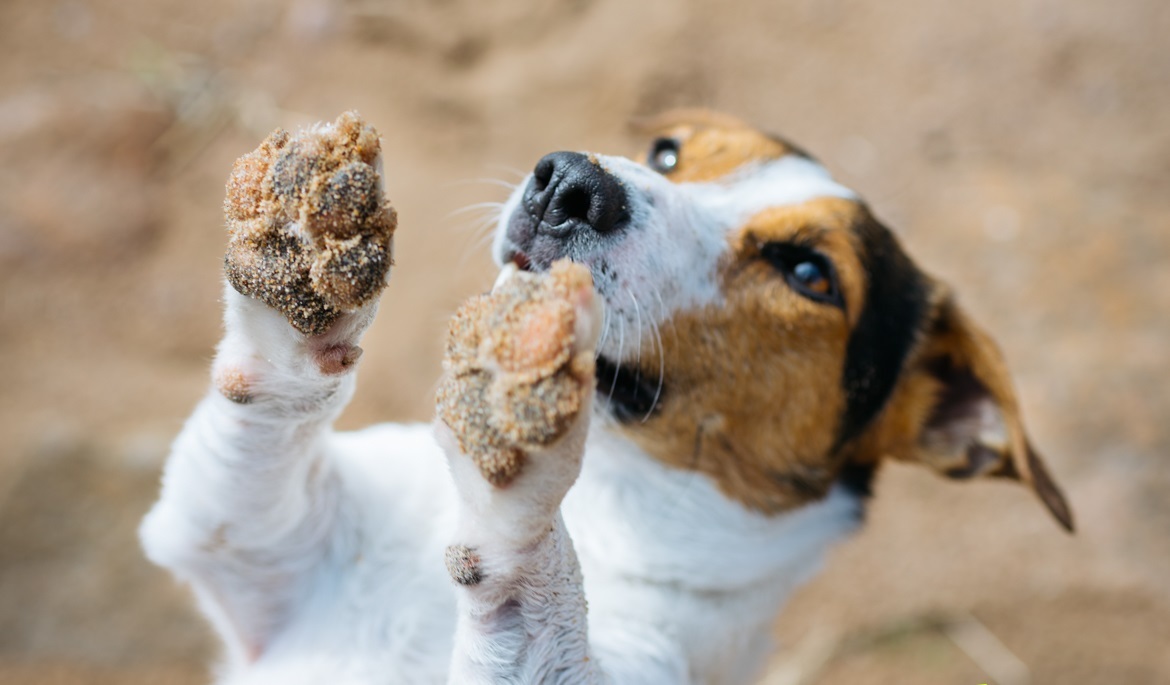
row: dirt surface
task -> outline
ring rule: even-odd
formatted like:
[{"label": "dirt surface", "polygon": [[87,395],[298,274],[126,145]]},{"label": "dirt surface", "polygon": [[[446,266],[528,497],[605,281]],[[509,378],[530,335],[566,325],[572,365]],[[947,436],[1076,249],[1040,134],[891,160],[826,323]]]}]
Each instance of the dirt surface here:
[{"label": "dirt surface", "polygon": [[1170,5],[1163,0],[989,0],[977,3],[834,0],[711,2],[572,0],[544,3],[459,1],[6,0],[0,8],[0,435],[0,683],[205,683],[214,643],[183,590],[141,559],[133,529],[153,498],[166,445],[207,386],[210,355],[219,332],[224,180],[233,162],[278,126],[290,129],[355,109],[382,134],[387,186],[400,218],[394,273],[378,321],[366,340],[360,389],[342,425],[429,418],[446,319],[464,297],[488,289],[494,275],[477,215],[454,211],[496,200],[544,153],[559,149],[638,152],[626,122],[672,105],[707,105],[730,111],[802,144],[869,200],[922,264],[954,284],[965,305],[1000,341],[1014,370],[1031,432],[1076,509],[1079,531],[1065,536],[1023,489],[1006,484],[951,484],[906,466],[884,471],[866,530],[831,556],[824,573],[799,593],[777,627],[789,650],[777,657],[773,683],[1170,683],[1170,291]]}]

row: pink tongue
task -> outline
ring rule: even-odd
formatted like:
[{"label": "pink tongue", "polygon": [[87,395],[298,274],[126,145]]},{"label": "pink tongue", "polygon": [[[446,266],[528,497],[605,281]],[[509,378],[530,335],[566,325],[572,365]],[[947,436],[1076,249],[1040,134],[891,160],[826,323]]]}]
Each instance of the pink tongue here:
[{"label": "pink tongue", "polygon": [[512,263],[516,265],[521,271],[530,271],[531,264],[529,259],[524,253],[516,252],[512,257]]}]

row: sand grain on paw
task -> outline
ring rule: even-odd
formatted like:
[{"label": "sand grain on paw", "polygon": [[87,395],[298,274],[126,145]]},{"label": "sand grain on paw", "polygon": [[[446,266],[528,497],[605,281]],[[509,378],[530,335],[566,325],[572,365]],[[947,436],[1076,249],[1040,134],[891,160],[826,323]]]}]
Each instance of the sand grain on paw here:
[{"label": "sand grain on paw", "polygon": [[472,298],[459,309],[449,324],[444,378],[437,395],[438,416],[452,429],[462,451],[471,457],[487,480],[496,486],[506,486],[521,472],[528,452],[559,439],[581,408],[583,383],[591,382],[593,359],[591,351],[574,354],[576,315],[574,303],[578,293],[592,286],[587,268],[564,260],[554,264],[547,274],[517,273],[491,293]]},{"label": "sand grain on paw", "polygon": [[392,239],[397,223],[397,214],[383,194],[377,162],[381,147],[376,131],[353,112],[342,113],[332,125],[315,126],[291,136],[278,128],[254,151],[237,160],[228,179],[224,206],[230,240],[225,259],[225,274],[235,290],[258,299],[284,314],[295,328],[305,334],[321,334],[344,312],[352,311],[376,298],[384,286],[392,260]]}]

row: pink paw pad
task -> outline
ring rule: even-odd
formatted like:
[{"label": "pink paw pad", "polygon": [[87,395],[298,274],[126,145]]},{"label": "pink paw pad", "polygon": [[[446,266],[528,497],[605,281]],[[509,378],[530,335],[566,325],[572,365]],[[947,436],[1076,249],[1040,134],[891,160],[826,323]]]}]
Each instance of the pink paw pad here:
[{"label": "pink paw pad", "polygon": [[321,347],[313,350],[313,358],[322,374],[333,375],[342,373],[352,368],[361,356],[363,352],[362,348],[355,345],[341,343]]}]

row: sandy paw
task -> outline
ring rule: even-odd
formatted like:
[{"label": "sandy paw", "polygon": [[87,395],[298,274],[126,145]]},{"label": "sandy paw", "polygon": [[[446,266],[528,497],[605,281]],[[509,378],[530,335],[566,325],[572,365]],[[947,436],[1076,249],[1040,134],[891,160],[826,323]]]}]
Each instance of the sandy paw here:
[{"label": "sandy paw", "polygon": [[383,195],[380,171],[380,144],[375,130],[349,111],[331,124],[316,126],[292,135],[278,128],[256,150],[237,160],[227,183],[225,210],[230,235],[224,270],[233,288],[278,310],[302,333],[315,335],[325,332],[337,318],[374,300],[383,289],[392,261],[392,237],[397,224],[395,211]]},{"label": "sandy paw", "polygon": [[523,469],[528,453],[549,446],[566,433],[593,389],[594,357],[600,302],[595,298],[588,269],[564,260],[554,264],[548,274],[513,273],[502,279],[492,293],[471,299],[451,318],[444,367],[446,373],[437,395],[438,415],[455,436],[461,451],[473,460],[486,480],[497,487],[507,486]]}]

